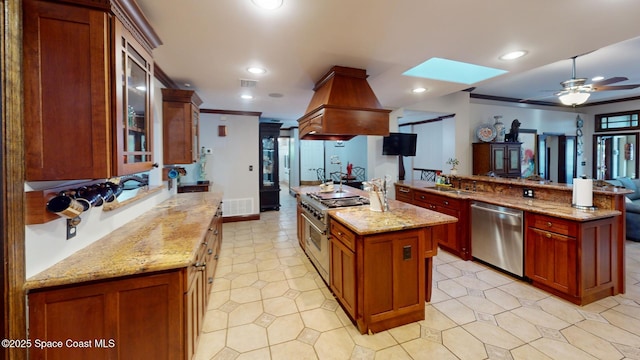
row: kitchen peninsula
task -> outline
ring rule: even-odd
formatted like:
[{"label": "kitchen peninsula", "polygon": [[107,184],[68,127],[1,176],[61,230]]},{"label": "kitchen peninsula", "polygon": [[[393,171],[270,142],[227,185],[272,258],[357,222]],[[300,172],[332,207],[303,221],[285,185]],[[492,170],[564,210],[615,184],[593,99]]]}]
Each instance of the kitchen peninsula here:
[{"label": "kitchen peninsula", "polygon": [[29,279],[25,282],[29,303],[29,338],[55,342],[69,339],[90,341],[90,347],[73,347],[67,345],[55,348],[31,348],[30,358],[122,358],[191,359],[195,351],[213,281],[222,239],[222,214],[221,207],[222,193],[179,193],[106,236]]},{"label": "kitchen peninsula", "polygon": [[[440,211],[440,209],[449,210],[443,203],[455,203],[459,222],[450,227],[438,243],[444,248],[466,260],[474,258],[473,239],[470,208],[474,202],[488,203],[522,211],[524,215],[523,236],[524,278],[535,286],[574,303],[581,305],[624,292],[625,195],[629,190],[610,187],[593,187],[593,209],[582,210],[572,206],[572,185],[517,179],[509,179],[481,176],[458,176],[453,179],[449,188],[437,187],[433,182],[417,181],[401,181],[396,184],[396,199]],[[525,190],[534,197],[523,197]]]},{"label": "kitchen peninsula", "polygon": [[343,193],[335,192],[321,194],[335,205],[335,199],[353,199],[351,206],[315,209],[308,195],[318,196],[320,187],[309,186],[296,189],[298,200],[298,236],[300,244],[321,274],[326,270],[329,287],[345,310],[355,323],[361,333],[373,333],[424,319],[425,301],[430,301],[432,278],[432,257],[437,254],[437,234],[445,225],[458,221],[454,217],[389,199],[389,212],[372,211],[365,203],[368,193],[346,186]]}]

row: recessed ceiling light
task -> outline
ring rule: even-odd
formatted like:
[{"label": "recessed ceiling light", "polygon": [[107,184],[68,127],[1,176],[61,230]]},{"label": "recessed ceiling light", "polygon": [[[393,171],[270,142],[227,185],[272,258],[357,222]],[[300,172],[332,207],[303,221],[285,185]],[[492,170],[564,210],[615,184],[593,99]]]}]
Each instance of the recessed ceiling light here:
[{"label": "recessed ceiling light", "polygon": [[415,93],[421,93],[426,91],[427,89],[423,87],[420,87],[412,89],[412,92]]},{"label": "recessed ceiling light", "polygon": [[519,51],[515,51],[507,53],[501,56],[500,57],[501,60],[513,60],[522,57],[527,54],[527,52],[523,50],[517,50]]},{"label": "recessed ceiling light", "polygon": [[253,74],[262,74],[266,73],[266,70],[264,68],[256,67],[250,67],[246,69],[248,70],[247,71]]},{"label": "recessed ceiling light", "polygon": [[265,9],[272,10],[276,9],[282,6],[283,2],[283,0],[252,0],[253,3],[257,6]]},{"label": "recessed ceiling light", "polygon": [[252,95],[244,94],[240,96],[242,97],[240,98],[248,100],[253,99],[253,96]]},{"label": "recessed ceiling light", "polygon": [[604,79],[604,76],[598,76],[594,77],[591,79],[593,82],[597,82],[600,81]]}]

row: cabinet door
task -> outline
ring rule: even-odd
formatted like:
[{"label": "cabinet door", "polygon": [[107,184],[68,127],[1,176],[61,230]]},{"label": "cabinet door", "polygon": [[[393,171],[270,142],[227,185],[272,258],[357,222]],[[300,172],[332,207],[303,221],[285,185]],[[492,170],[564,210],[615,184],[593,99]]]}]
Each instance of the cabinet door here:
[{"label": "cabinet door", "polygon": [[509,175],[520,176],[521,172],[520,151],[520,145],[515,146],[509,145],[506,149],[507,152],[506,171]]},{"label": "cabinet door", "polygon": [[115,38],[114,48],[115,86],[116,101],[115,112],[115,158],[114,162],[116,175],[125,175],[150,170],[154,161],[152,140],[153,136],[152,126],[153,122],[151,100],[153,96],[153,63],[152,56],[139,45],[133,36],[122,24],[119,20],[114,20]]},{"label": "cabinet door", "polygon": [[507,157],[506,148],[503,146],[492,146],[491,149],[492,165],[493,163],[492,170],[496,173],[507,173],[507,163],[506,159]]},{"label": "cabinet door", "polygon": [[330,245],[331,250],[330,255],[330,286],[334,293],[341,301],[341,303],[350,316],[355,319],[356,315],[356,260],[355,253],[348,248],[337,239],[331,238]]},{"label": "cabinet door", "polygon": [[196,162],[196,159],[193,146],[192,125],[191,117],[187,117],[184,115],[191,115],[191,104],[171,101],[163,101],[163,161],[165,165],[174,164],[190,164]]},{"label": "cabinet door", "polygon": [[[459,255],[462,251],[459,245],[459,226],[461,226],[460,221],[455,223],[447,224],[442,227],[443,234],[438,239],[438,243],[446,248],[450,251],[452,251]],[[460,219],[460,211],[455,209],[448,208],[443,206],[438,206],[436,210],[441,213],[455,217]]]},{"label": "cabinet door", "polygon": [[59,348],[30,348],[30,357],[36,359],[118,359],[132,358],[175,359],[182,358],[183,310],[182,304],[183,298],[182,271],[143,276],[121,280],[113,280],[87,285],[79,285],[61,289],[39,291],[29,294],[29,316],[30,338],[35,339],[56,341],[69,339],[83,341],[84,348],[65,345]]},{"label": "cabinet door", "polygon": [[44,1],[24,1],[24,21],[23,54],[25,153],[26,180],[32,181],[43,180],[92,179],[109,177],[111,169],[110,138],[110,119],[109,63],[107,53],[109,41],[107,16],[104,12]]},{"label": "cabinet door", "polygon": [[540,229],[529,227],[527,231],[526,244],[525,275],[535,281],[571,295],[577,295],[577,245],[576,238],[542,230]]}]

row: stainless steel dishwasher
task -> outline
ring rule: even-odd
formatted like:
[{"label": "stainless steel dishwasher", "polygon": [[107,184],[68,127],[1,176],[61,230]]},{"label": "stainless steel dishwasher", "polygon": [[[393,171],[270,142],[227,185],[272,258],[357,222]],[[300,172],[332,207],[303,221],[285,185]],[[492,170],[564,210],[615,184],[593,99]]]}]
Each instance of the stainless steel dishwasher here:
[{"label": "stainless steel dishwasher", "polygon": [[473,200],[471,204],[471,251],[473,257],[520,277],[524,277],[524,247],[523,224],[523,211]]}]

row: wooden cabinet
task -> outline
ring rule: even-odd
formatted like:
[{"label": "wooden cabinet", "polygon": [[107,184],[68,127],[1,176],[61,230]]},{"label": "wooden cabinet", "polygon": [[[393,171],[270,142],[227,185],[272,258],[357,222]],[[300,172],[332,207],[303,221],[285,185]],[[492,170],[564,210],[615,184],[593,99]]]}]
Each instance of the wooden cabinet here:
[{"label": "wooden cabinet", "polygon": [[145,35],[135,37],[122,25],[135,23],[127,12],[111,12],[111,2],[95,2],[90,9],[85,1],[76,6],[70,1],[64,3],[32,0],[25,0],[23,4],[24,52],[23,60],[26,181],[106,178],[149,170],[153,164],[152,149],[151,109],[153,64],[150,53],[135,39],[146,39]]},{"label": "wooden cabinet", "polygon": [[396,184],[395,186],[396,190],[395,195],[396,200],[411,204],[413,204],[413,191],[414,190],[409,187]]},{"label": "wooden cabinet", "polygon": [[[133,358],[174,359],[183,358],[181,347],[183,330],[182,321],[183,284],[180,270],[168,272],[50,290],[37,291],[29,294],[29,338],[50,341],[62,341],[59,348],[39,348],[33,345],[29,350],[31,359],[128,359]],[[68,339],[82,342],[77,344],[67,344]]]},{"label": "wooden cabinet", "polygon": [[259,135],[260,139],[259,144],[260,164],[260,211],[264,211],[270,209],[279,210],[280,206],[279,199],[280,194],[279,177],[278,139],[280,131],[281,123],[273,123],[261,122],[259,126]]},{"label": "wooden cabinet", "polygon": [[180,183],[182,184],[178,185],[177,192],[180,193],[201,192],[208,192],[209,190],[209,184],[186,183]]},{"label": "wooden cabinet", "polygon": [[494,172],[496,176],[503,177],[521,177],[521,143],[497,142],[483,142],[481,143],[473,143],[473,167],[472,171],[474,175],[485,175],[490,172]]},{"label": "wooden cabinet", "polygon": [[162,88],[163,102],[163,162],[165,165],[170,164],[188,164],[197,162],[200,154],[199,143],[199,107],[203,102],[194,91],[190,90],[172,89]]},{"label": "wooden cabinet", "polygon": [[331,263],[330,280],[330,288],[347,313],[354,319],[361,333],[377,332],[408,323],[424,319],[425,298],[430,296],[430,277],[432,265],[430,257],[435,255],[437,248],[436,242],[432,240],[432,227],[389,232],[380,234],[364,235],[356,234],[332,218],[330,222],[330,259]]},{"label": "wooden cabinet", "polygon": [[303,212],[303,210],[301,206],[300,201],[297,201],[296,213],[297,217],[297,236],[299,244],[302,250],[305,250],[306,247],[305,242],[304,235],[305,237],[305,226],[306,222],[302,216]]},{"label": "wooden cabinet", "polygon": [[425,208],[458,218],[458,222],[449,224],[438,228],[434,235],[442,248],[456,255],[465,260],[471,259],[469,223],[469,205],[467,200],[441,195],[434,194],[430,192],[416,190],[412,190],[413,194],[413,204]]},{"label": "wooden cabinet", "polygon": [[202,328],[220,251],[222,236],[222,212],[220,206],[211,221],[190,266],[161,272],[150,273],[54,288],[33,290],[28,294],[29,310],[29,338],[51,341],[70,339],[80,341],[88,341],[89,347],[75,348],[65,344],[60,348],[31,349],[31,359],[127,359],[136,358],[169,359],[193,359]]},{"label": "wooden cabinet", "polygon": [[26,181],[106,178],[110,175],[112,161],[109,140],[111,133],[109,73],[110,65],[108,56],[109,44],[109,18],[105,12],[58,3],[40,1],[27,0],[23,2],[24,28],[23,40],[24,52],[23,58],[25,153]]},{"label": "wooden cabinet", "polygon": [[525,259],[525,276],[531,280],[534,285],[574,303],[582,305],[616,293],[617,263],[616,223],[613,218],[582,222],[576,222],[549,216],[531,213],[526,213]]}]

